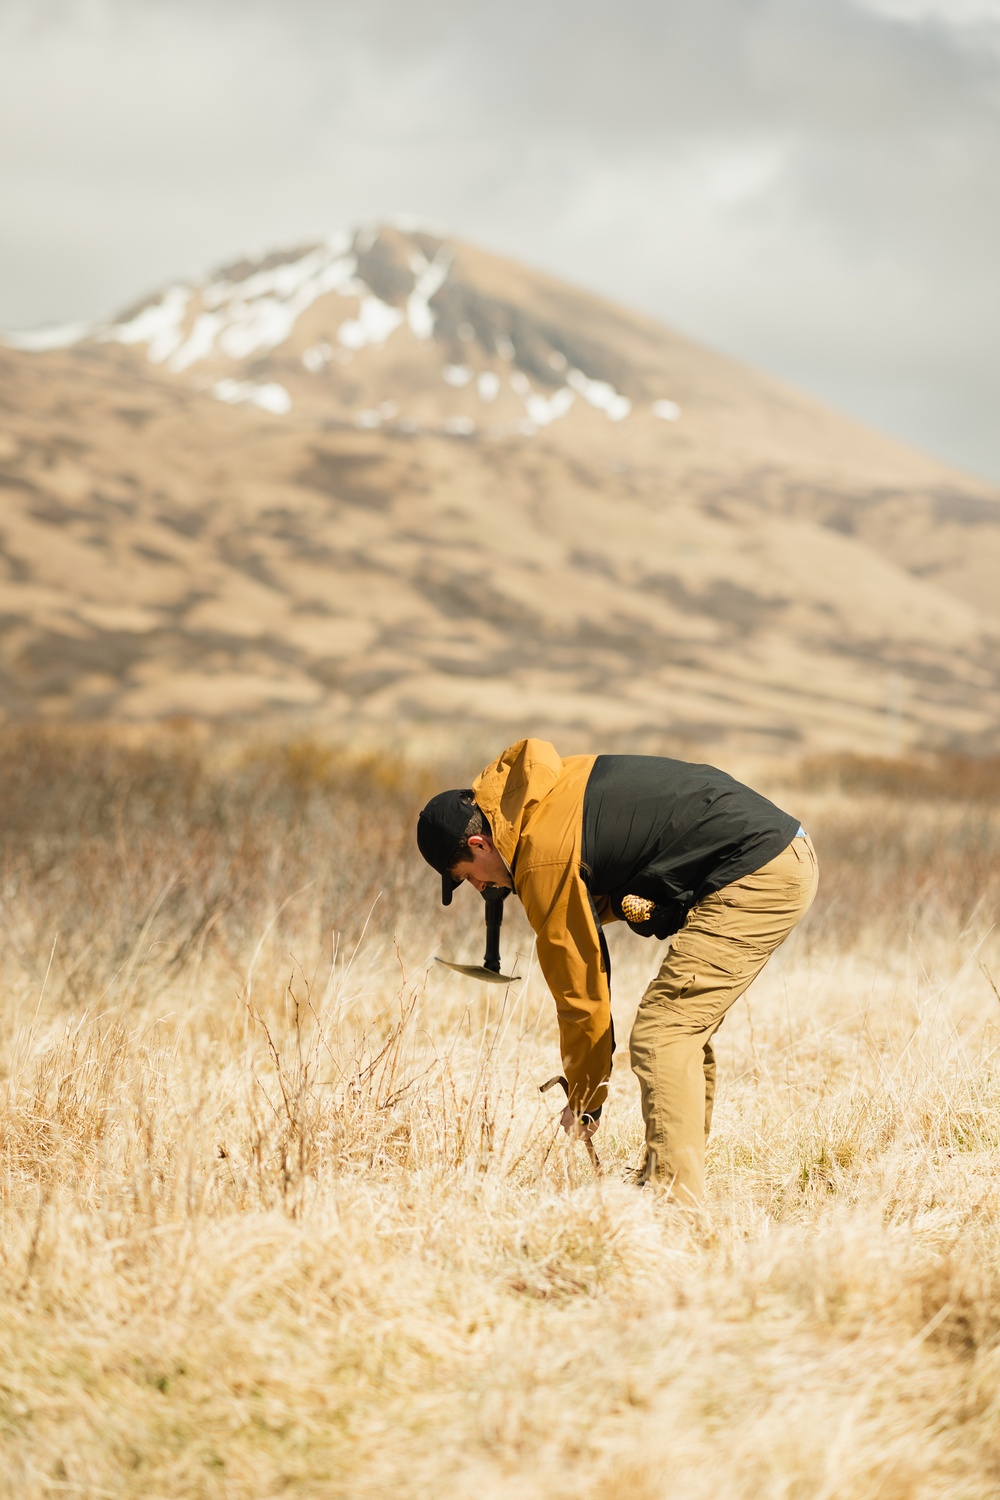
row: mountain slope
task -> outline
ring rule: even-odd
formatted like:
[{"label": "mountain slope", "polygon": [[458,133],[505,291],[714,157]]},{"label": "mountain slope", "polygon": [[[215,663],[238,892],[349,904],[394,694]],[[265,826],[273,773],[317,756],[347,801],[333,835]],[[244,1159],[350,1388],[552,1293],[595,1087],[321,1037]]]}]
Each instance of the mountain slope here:
[{"label": "mountain slope", "polygon": [[196,287],[172,287],[113,322],[0,347],[3,590],[0,699],[6,713],[136,718],[299,711],[340,732],[381,737],[471,723],[614,743],[732,741],[755,746],[942,744],[995,749],[1000,721],[1000,504],[997,494],[643,318],[519,266],[426,232],[389,227],[227,268]]}]

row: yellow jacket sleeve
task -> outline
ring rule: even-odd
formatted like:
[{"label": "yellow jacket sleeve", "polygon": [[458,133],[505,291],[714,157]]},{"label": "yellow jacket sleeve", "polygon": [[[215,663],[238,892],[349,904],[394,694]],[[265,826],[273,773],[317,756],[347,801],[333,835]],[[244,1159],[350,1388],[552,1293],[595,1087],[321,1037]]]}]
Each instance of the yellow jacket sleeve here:
[{"label": "yellow jacket sleeve", "polygon": [[559,861],[519,864],[515,874],[516,889],[537,937],[538,962],[556,1003],[563,1066],[569,1087],[569,1103],[579,1114],[599,1107],[605,1101],[612,1060],[612,1030],[609,983],[589,891],[581,877],[576,861]]},{"label": "yellow jacket sleeve", "polygon": [[[597,1108],[605,1101],[613,1047],[609,979],[603,960],[601,938],[589,891],[580,874],[582,820],[586,788],[596,757],[586,754],[562,758],[549,742],[529,738],[509,747],[472,784],[476,800],[488,818],[495,843],[513,873],[515,888],[537,937],[539,964],[556,1003],[563,1066],[569,1087],[569,1102],[579,1114]],[[601,923],[613,917],[609,903],[599,914]]]}]

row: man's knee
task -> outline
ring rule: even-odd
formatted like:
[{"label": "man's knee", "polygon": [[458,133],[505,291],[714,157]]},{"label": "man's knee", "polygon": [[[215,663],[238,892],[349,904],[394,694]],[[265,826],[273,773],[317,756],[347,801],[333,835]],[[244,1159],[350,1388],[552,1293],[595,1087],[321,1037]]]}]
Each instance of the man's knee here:
[{"label": "man's knee", "polygon": [[645,995],[634,1020],[629,1040],[630,1059],[634,1071],[638,1071],[641,1066],[663,1049],[689,1042],[698,1028],[692,1026],[690,1018],[674,1008],[661,1002],[649,1004]]}]

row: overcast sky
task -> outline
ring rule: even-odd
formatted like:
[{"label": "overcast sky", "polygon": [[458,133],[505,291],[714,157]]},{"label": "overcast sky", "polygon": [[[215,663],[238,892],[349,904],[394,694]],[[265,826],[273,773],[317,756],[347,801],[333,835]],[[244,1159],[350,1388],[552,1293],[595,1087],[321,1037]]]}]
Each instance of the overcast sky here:
[{"label": "overcast sky", "polygon": [[0,0],[0,326],[15,328],[103,315],[177,275],[195,275],[250,250],[297,242],[361,220],[407,212],[636,306],[715,347],[769,370],[951,461],[1000,480],[1000,0],[442,0]]}]

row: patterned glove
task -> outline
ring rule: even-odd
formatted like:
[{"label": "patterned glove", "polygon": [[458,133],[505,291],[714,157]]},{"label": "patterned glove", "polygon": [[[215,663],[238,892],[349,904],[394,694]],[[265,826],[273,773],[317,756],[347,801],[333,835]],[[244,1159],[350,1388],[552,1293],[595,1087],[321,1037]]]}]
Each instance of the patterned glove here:
[{"label": "patterned glove", "polygon": [[621,908],[626,921],[640,923],[649,921],[654,911],[654,902],[647,898],[629,894],[623,897],[621,901]]}]

